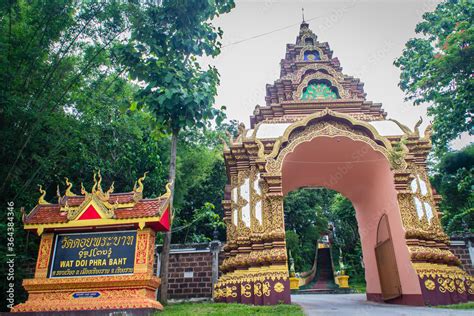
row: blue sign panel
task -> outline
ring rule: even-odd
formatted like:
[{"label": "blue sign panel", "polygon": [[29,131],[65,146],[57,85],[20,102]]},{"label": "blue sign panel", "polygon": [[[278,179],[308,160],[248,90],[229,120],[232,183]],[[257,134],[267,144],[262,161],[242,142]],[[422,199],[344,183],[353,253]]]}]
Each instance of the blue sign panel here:
[{"label": "blue sign panel", "polygon": [[136,239],[136,231],[123,231],[119,232],[76,233],[66,234],[56,234],[53,255],[51,262],[49,277],[54,278],[96,276],[103,276],[133,274]]},{"label": "blue sign panel", "polygon": [[100,296],[100,293],[98,292],[77,292],[72,294],[73,298],[96,298]]}]

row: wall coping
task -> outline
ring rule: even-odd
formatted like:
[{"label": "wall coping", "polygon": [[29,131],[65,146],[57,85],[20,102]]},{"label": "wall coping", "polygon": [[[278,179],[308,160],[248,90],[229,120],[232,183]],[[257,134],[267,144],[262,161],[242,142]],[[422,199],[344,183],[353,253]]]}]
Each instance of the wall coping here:
[{"label": "wall coping", "polygon": [[466,245],[465,241],[463,240],[451,240],[450,244],[452,245],[450,246],[462,246]]},{"label": "wall coping", "polygon": [[[212,252],[210,245],[211,243],[216,242],[221,243],[218,241],[212,241],[208,243],[200,243],[178,244],[171,244],[170,247],[170,254],[175,254],[196,253],[205,253]],[[156,252],[161,253],[163,245],[156,245],[155,248]],[[220,248],[219,251],[221,250]]]}]

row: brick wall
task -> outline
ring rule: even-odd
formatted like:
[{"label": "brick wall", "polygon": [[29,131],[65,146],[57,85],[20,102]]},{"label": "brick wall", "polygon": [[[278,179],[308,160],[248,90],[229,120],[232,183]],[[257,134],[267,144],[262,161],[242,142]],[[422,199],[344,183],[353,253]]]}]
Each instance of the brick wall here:
[{"label": "brick wall", "polygon": [[212,254],[208,252],[206,253],[186,253],[170,254],[169,281],[169,297],[173,299],[178,299],[202,297],[212,297],[212,286],[211,282],[212,272]]},{"label": "brick wall", "polygon": [[[201,243],[199,244],[171,245],[169,268],[169,283],[168,294],[170,299],[208,298],[212,298],[212,257],[213,255],[208,243]],[[156,251],[160,254],[161,250],[159,246]],[[219,254],[223,253],[219,247]],[[219,256],[219,264],[221,261],[221,256]]]},{"label": "brick wall", "polygon": [[469,240],[455,240],[451,239],[451,241],[450,250],[460,259],[462,264],[462,268],[467,272],[472,275],[474,275],[474,268],[472,259],[469,252]]}]

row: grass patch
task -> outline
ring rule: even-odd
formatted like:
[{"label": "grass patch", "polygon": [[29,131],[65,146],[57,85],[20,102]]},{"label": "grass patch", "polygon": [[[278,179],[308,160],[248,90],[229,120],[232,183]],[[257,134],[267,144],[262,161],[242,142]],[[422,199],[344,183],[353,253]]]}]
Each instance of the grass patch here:
[{"label": "grass patch", "polygon": [[171,304],[164,307],[163,313],[157,313],[156,315],[162,314],[163,315],[177,315],[184,316],[213,315],[217,316],[220,315],[224,316],[235,315],[279,315],[296,315],[294,316],[304,315],[301,307],[297,305],[286,305],[282,304],[269,306],[259,306],[240,304],[214,303],[179,303],[177,304]]},{"label": "grass patch", "polygon": [[440,305],[434,307],[438,308],[457,309],[474,309],[474,302],[468,302],[466,303],[455,304],[449,305]]}]

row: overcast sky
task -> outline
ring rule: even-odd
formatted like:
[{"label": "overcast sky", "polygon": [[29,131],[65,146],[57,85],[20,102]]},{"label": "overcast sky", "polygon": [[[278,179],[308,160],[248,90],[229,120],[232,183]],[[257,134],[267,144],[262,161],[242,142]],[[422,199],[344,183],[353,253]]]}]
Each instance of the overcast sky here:
[{"label": "overcast sky", "polygon": [[[344,73],[361,79],[364,84],[367,100],[382,104],[389,118],[393,118],[413,128],[420,115],[426,116],[426,106],[415,106],[403,100],[404,95],[398,86],[400,70],[393,65],[393,61],[400,55],[407,40],[415,36],[414,28],[421,19],[424,12],[433,10],[440,1],[432,0],[309,0],[281,0],[241,1],[237,0],[235,8],[228,14],[223,15],[214,22],[224,30],[222,54],[209,62],[217,67],[221,75],[221,81],[215,106],[226,105],[228,118],[244,122],[249,128],[249,118],[256,104],[264,105],[265,85],[279,79],[280,67],[280,60],[285,57],[286,43],[295,43],[302,17],[301,7],[304,7],[305,19],[318,37],[318,42],[328,42],[335,56],[339,58]],[[250,39],[250,38],[274,31],[273,33]],[[429,120],[425,119],[424,128]]]}]

